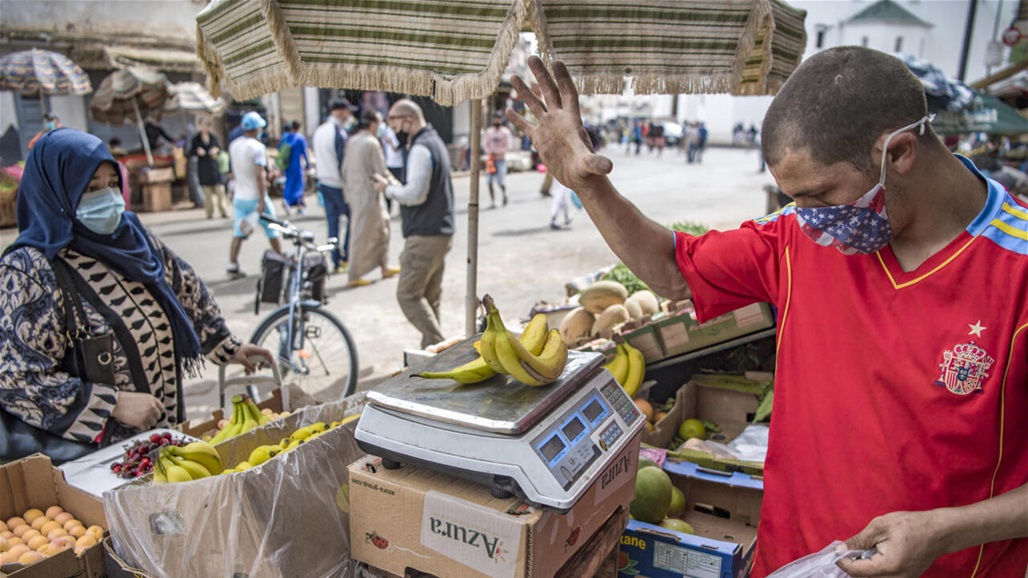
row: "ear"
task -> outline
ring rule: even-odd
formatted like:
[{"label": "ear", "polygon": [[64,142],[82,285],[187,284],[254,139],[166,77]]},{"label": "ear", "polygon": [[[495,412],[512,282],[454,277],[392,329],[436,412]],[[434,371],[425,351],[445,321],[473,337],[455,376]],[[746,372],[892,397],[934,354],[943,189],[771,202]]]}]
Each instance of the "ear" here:
[{"label": "ear", "polygon": [[887,154],[888,154],[887,162],[891,170],[901,175],[906,175],[912,170],[916,163],[918,156],[920,143],[916,132],[904,132],[895,136],[889,141]]}]

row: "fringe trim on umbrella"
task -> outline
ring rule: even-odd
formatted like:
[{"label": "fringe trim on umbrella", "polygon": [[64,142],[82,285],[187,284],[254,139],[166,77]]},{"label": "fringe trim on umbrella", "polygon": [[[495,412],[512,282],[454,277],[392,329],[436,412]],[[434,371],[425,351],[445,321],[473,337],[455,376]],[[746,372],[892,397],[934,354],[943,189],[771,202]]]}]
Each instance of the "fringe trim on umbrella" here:
[{"label": "fringe trim on umbrella", "polygon": [[[679,94],[704,93],[765,94],[768,74],[773,64],[771,51],[774,27],[774,21],[771,0],[754,0],[750,14],[736,50],[736,56],[730,72],[707,74],[673,75],[656,72],[634,76],[627,74],[623,71],[600,71],[595,69],[585,72],[568,67],[581,95],[600,94],[620,94],[624,91],[626,78],[636,94]],[[561,57],[553,48],[543,7],[538,0],[526,0],[530,5],[528,9],[528,23],[537,36],[540,55],[547,67],[551,67],[552,61]],[[744,82],[744,73],[747,60],[751,58],[757,39],[761,34],[765,36],[760,55],[761,61],[760,78],[754,83]]]},{"label": "fringe trim on umbrella", "polygon": [[526,16],[523,0],[515,0],[511,4],[486,68],[476,75],[463,74],[450,78],[435,72],[397,67],[351,66],[324,64],[304,64],[296,52],[284,53],[296,85],[372,90],[377,90],[429,97],[441,105],[452,106],[469,99],[485,98],[497,90],[504,71],[508,64]]}]

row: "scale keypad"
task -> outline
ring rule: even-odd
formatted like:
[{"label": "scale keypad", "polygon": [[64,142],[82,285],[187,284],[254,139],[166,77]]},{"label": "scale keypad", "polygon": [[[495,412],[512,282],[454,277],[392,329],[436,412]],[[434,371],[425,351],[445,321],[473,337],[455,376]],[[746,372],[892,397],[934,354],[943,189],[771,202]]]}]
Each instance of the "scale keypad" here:
[{"label": "scale keypad", "polygon": [[601,389],[601,392],[610,404],[615,412],[620,416],[626,425],[630,425],[636,420],[640,413],[636,406],[628,397],[622,389],[614,382],[610,382]]}]

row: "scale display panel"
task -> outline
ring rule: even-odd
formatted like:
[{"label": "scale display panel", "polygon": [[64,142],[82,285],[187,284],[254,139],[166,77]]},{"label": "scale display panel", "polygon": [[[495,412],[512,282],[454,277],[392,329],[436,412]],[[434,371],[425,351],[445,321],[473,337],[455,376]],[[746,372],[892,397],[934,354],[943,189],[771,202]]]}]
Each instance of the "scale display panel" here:
[{"label": "scale display panel", "polygon": [[591,394],[581,400],[578,406],[560,416],[553,425],[532,441],[532,445],[545,464],[549,472],[566,491],[608,447],[612,446],[622,432],[618,427],[617,434],[608,441],[597,431],[612,414],[610,406],[597,391],[593,390]]}]

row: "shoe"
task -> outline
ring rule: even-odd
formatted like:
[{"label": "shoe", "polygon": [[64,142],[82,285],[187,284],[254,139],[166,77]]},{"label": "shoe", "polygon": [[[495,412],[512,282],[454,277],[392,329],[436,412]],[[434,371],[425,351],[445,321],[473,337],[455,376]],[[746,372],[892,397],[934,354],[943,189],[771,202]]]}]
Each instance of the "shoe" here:
[{"label": "shoe", "polygon": [[542,197],[550,197],[552,196],[549,190],[540,190],[540,193]]},{"label": "shoe", "polygon": [[504,194],[503,197],[503,206],[507,206],[508,202],[508,198],[506,194]]},{"label": "shoe", "polygon": [[554,222],[551,222],[550,224],[550,228],[554,230],[560,230],[561,228],[559,225]]},{"label": "shoe", "polygon": [[397,275],[401,269],[398,265],[397,267],[391,267],[384,269],[382,275],[383,279],[387,279]]},{"label": "shoe", "polygon": [[564,225],[566,226],[570,226],[572,222],[572,219],[568,218],[570,219],[566,219]]},{"label": "shoe", "polygon": [[307,213],[305,208],[298,208],[296,214],[299,216],[306,216]]},{"label": "shoe", "polygon": [[361,287],[370,285],[374,282],[369,280],[363,279],[357,279],[359,280],[349,282],[347,285],[349,287]]},{"label": "shoe", "polygon": [[335,274],[339,274],[344,273],[348,270],[348,262],[344,261],[339,263],[336,267],[334,271]]},{"label": "shoe", "polygon": [[226,268],[226,272],[231,276],[238,277],[245,277],[246,273],[242,271],[237,263],[229,263]]},{"label": "shoe", "polygon": [[496,205],[494,201],[490,206],[489,209],[496,209]]}]

